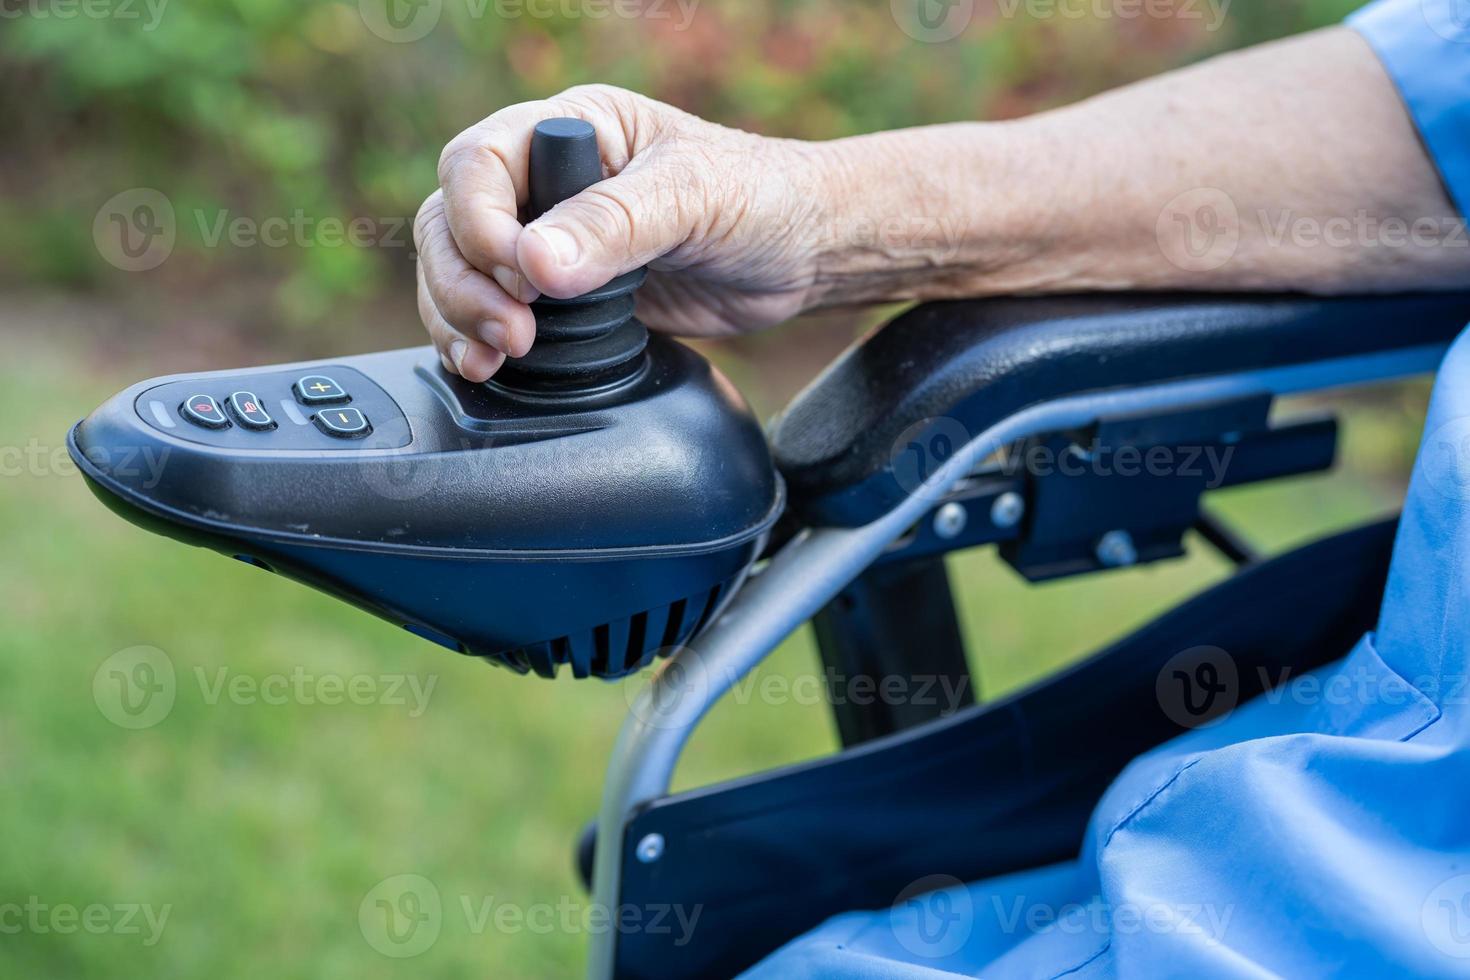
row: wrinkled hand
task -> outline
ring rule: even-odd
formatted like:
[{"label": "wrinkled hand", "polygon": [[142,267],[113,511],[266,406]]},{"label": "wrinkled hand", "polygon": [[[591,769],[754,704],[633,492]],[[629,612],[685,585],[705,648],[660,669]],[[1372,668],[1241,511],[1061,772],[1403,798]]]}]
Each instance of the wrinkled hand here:
[{"label": "wrinkled hand", "polygon": [[[804,310],[816,278],[812,232],[824,203],[814,144],[767,138],[720,126],[631,92],[607,86],[578,86],[549,100],[509,106],[460,134],[446,146],[439,164],[440,189],[427,199],[416,219],[419,313],[447,368],[474,382],[488,379],[508,357],[524,356],[535,341],[535,321],[528,304],[542,294],[560,298],[578,295],[636,267],[648,265],[651,273],[637,295],[637,315],[652,328],[688,335],[720,335],[772,325]],[[607,178],[523,226],[519,214],[528,197],[527,176],[531,132],[538,121],[559,116],[581,117],[596,128]]]}]

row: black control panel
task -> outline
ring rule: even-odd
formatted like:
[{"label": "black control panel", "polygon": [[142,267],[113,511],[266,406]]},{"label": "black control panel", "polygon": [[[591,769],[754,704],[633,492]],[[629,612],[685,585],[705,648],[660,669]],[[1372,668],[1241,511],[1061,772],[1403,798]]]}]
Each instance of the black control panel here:
[{"label": "black control panel", "polygon": [[357,370],[343,365],[287,371],[274,371],[171,381],[144,391],[134,402],[138,415],[153,428],[181,439],[232,449],[345,449],[367,446],[377,449],[405,447],[412,440],[407,418],[395,401],[376,383]]}]

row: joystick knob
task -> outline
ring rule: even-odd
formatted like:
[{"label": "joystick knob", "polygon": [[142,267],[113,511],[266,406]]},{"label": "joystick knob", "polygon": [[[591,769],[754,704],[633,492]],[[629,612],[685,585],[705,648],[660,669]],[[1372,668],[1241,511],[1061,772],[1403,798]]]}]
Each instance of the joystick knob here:
[{"label": "joystick knob", "polygon": [[[489,385],[540,394],[576,394],[604,388],[639,373],[648,339],[647,329],[633,316],[633,292],[642,282],[646,271],[638,268],[578,297],[560,299],[544,296],[531,304],[538,330],[533,349],[523,358],[508,360]],[[531,138],[529,165],[528,214],[530,221],[602,179],[601,159],[594,128],[583,119],[555,118],[538,123]]]}]

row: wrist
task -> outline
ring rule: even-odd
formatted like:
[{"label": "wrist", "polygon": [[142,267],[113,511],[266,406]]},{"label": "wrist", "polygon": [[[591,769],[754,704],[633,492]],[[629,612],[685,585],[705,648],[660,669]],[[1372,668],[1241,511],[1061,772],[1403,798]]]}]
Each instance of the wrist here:
[{"label": "wrist", "polygon": [[818,173],[820,228],[813,234],[811,307],[950,298],[1063,288],[1077,270],[1066,248],[1077,211],[1070,201],[1064,161],[1047,144],[1050,135],[1024,122],[954,124],[882,133],[813,145]]}]

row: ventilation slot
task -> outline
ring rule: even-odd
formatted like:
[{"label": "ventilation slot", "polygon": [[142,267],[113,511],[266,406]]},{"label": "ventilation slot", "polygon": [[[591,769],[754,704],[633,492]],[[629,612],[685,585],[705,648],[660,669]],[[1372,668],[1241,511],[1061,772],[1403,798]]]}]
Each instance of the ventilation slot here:
[{"label": "ventilation slot", "polygon": [[686,599],[680,599],[671,604],[668,611],[667,623],[660,646],[664,648],[672,647],[679,643],[681,638],[683,621],[687,604]]},{"label": "ventilation slot", "polygon": [[593,631],[594,649],[591,665],[591,672],[598,676],[607,676],[608,672],[610,631],[607,624],[596,626]]},{"label": "ventilation slot", "polygon": [[642,663],[645,653],[645,640],[647,631],[648,617],[648,612],[639,612],[629,619],[629,629],[628,638],[622,670],[626,673],[637,669]]},{"label": "ventilation slot", "polygon": [[724,589],[723,583],[711,589],[704,607],[699,619],[686,638],[695,636],[704,629],[716,609]]}]

